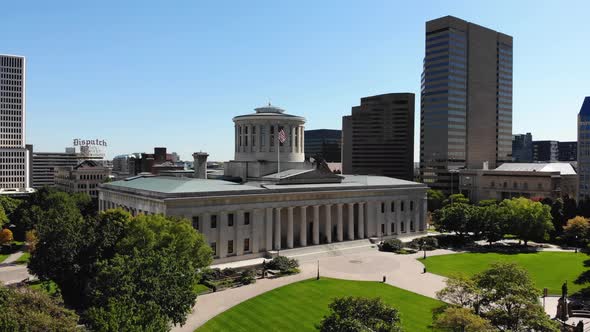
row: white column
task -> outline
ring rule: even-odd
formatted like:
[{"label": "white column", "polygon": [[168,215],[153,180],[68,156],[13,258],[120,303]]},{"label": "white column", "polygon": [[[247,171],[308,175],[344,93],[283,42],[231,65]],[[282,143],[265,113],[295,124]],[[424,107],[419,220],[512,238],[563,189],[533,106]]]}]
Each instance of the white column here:
[{"label": "white column", "polygon": [[319,242],[319,206],[314,204],[313,209],[313,244],[318,246]]},{"label": "white column", "polygon": [[210,218],[210,213],[204,213],[202,216],[201,228],[200,232],[201,231],[205,238],[206,244],[210,246],[211,242],[217,242],[215,237],[212,237],[211,233],[210,224],[211,223]]},{"label": "white column", "polygon": [[280,218],[281,208],[275,208],[275,231],[274,229],[275,235],[275,239],[274,237],[275,243],[275,247],[274,245],[275,250],[280,250],[281,248],[281,222]]},{"label": "white column", "polygon": [[395,203],[396,223],[397,235],[402,234],[402,223],[404,223],[404,220],[402,220],[401,206],[402,200],[396,200]]},{"label": "white column", "polygon": [[374,217],[375,222],[376,232],[375,232],[377,237],[381,237],[383,236],[381,227],[382,219],[382,215],[381,210],[382,202],[378,201],[373,203],[374,207],[373,209],[375,214],[375,219]]},{"label": "white column", "polygon": [[392,219],[391,206],[392,202],[388,200],[387,200],[382,204],[384,204],[385,212],[385,231],[387,236],[391,235],[392,233],[391,225]]},{"label": "white column", "polygon": [[413,202],[413,207],[414,211],[413,215],[414,217],[412,221],[414,226],[414,232],[416,232],[420,231],[421,226],[420,215],[421,206],[420,201],[419,199],[414,199]]},{"label": "white column", "polygon": [[244,223],[244,211],[237,211],[236,213],[234,225],[235,236],[234,245],[236,251],[236,255],[241,256],[239,255],[243,255],[244,251],[243,240],[241,236],[241,232],[239,230],[242,226]]},{"label": "white column", "polygon": [[266,224],[265,239],[265,247],[266,251],[268,251],[272,250],[272,236],[273,224],[272,226],[273,220],[273,209],[271,208],[266,208],[266,216],[265,220]]},{"label": "white column", "polygon": [[337,241],[342,243],[343,239],[343,204],[340,203],[336,205],[337,207]]},{"label": "white column", "polygon": [[348,240],[353,240],[355,239],[354,232],[354,203],[348,203],[348,222],[347,229],[348,227],[348,232],[347,237],[348,235]]},{"label": "white column", "polygon": [[325,233],[327,241],[327,243],[331,243],[332,242],[332,238],[331,209],[332,205],[331,204],[327,204],[326,206],[325,204]]},{"label": "white column", "polygon": [[410,201],[411,200],[407,199],[404,202],[404,221],[406,224],[406,233],[409,233],[410,231],[410,221],[412,218],[412,217],[410,209]]},{"label": "white column", "polygon": [[287,210],[287,248],[293,248],[293,239],[294,235],[293,228],[293,207],[288,207]]},{"label": "white column", "polygon": [[359,201],[358,206],[358,225],[357,229],[358,233],[358,237],[362,239],[365,238],[365,234],[364,215],[364,203]]},{"label": "white column", "polygon": [[261,230],[260,225],[260,217],[261,211],[260,209],[256,209],[251,212],[251,214],[250,218],[252,231],[251,234],[251,243],[252,253],[258,253],[259,251],[259,242]]},{"label": "white column", "polygon": [[300,244],[302,247],[307,246],[307,225],[306,214],[307,206],[301,206],[300,209]]},{"label": "white column", "polygon": [[426,196],[422,199],[422,203],[420,208],[421,212],[420,221],[421,228],[419,229],[422,231],[427,231],[427,222],[426,224],[428,212],[427,209],[427,198]]},{"label": "white column", "polygon": [[218,245],[219,258],[223,258],[227,256],[227,241],[226,237],[227,221],[227,212],[221,212],[219,215],[220,217],[218,221],[217,228],[219,242],[218,240]]}]

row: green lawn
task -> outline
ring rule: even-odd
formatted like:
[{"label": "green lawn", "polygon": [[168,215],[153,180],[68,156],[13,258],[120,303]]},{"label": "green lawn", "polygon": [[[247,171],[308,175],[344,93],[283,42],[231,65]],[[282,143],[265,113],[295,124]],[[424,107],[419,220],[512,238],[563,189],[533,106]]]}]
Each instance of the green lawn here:
[{"label": "green lawn", "polygon": [[38,290],[46,293],[50,295],[54,295],[58,290],[58,286],[52,281],[48,281],[44,282],[37,280],[32,282],[31,282],[27,285],[32,289]]},{"label": "green lawn", "polygon": [[207,292],[209,289],[210,288],[202,284],[197,284],[194,289],[196,290],[198,294],[205,292]]},{"label": "green lawn", "polygon": [[24,253],[13,263],[18,264],[28,264],[28,262],[30,258],[30,253],[26,252]]},{"label": "green lawn", "polygon": [[584,266],[584,261],[590,259],[587,255],[579,253],[553,252],[539,252],[537,253],[506,254],[496,253],[467,253],[436,256],[429,257],[425,260],[419,259],[426,265],[428,272],[446,276],[461,273],[468,275],[472,275],[486,269],[491,263],[498,262],[515,262],[521,265],[528,271],[536,286],[541,290],[546,286],[550,294],[561,294],[561,286],[566,279],[568,282],[568,288],[570,295],[585,286],[572,283],[587,269]]},{"label": "green lawn", "polygon": [[334,297],[349,296],[380,297],[387,303],[399,309],[404,330],[413,332],[430,331],[429,325],[432,321],[432,309],[440,306],[442,302],[432,299],[379,282],[353,281],[323,278],[318,281],[314,279],[299,282],[270,291],[235,306],[215,317],[196,330],[200,332],[208,331],[316,331],[315,326],[329,312],[328,305]]},{"label": "green lawn", "polygon": [[9,255],[7,254],[0,254],[0,263],[2,263]]}]

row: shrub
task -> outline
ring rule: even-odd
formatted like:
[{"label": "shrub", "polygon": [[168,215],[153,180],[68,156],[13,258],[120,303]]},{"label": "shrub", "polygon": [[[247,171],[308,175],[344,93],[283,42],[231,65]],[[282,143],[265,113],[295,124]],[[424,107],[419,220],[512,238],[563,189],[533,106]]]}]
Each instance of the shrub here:
[{"label": "shrub", "polygon": [[385,241],[381,244],[380,249],[381,251],[390,252],[399,252],[404,246],[402,241],[394,238],[395,239],[389,239]]},{"label": "shrub", "polygon": [[255,282],[255,271],[251,269],[249,269],[241,272],[239,277],[238,279],[239,283],[243,285],[247,285]]},{"label": "shrub", "polygon": [[413,239],[407,246],[414,249],[425,250],[433,250],[438,248],[438,241],[436,237],[432,237],[429,236]]},{"label": "shrub", "polygon": [[288,274],[297,273],[299,265],[297,259],[291,259],[287,257],[283,256],[278,256],[273,258],[270,262],[266,263],[266,268],[273,270],[279,270],[283,274]]},{"label": "shrub", "polygon": [[12,231],[6,228],[0,231],[0,244],[5,244],[9,243],[13,241],[13,235]]}]

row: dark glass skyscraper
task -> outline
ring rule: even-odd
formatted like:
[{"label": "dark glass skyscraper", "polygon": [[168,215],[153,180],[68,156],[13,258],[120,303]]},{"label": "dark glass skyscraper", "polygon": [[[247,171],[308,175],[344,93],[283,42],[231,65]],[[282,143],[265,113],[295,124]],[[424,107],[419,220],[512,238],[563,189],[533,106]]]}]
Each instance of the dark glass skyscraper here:
[{"label": "dark glass skyscraper", "polygon": [[578,141],[577,156],[578,166],[578,200],[590,198],[590,96],[584,98],[584,101],[578,115]]},{"label": "dark glass skyscraper", "polygon": [[459,176],[452,177],[458,169],[465,168],[479,169],[487,165],[491,168],[502,162],[511,161],[512,156],[512,37],[451,16],[446,16],[426,23],[426,48],[422,78],[420,169],[421,177],[430,187],[450,193],[455,187]]}]

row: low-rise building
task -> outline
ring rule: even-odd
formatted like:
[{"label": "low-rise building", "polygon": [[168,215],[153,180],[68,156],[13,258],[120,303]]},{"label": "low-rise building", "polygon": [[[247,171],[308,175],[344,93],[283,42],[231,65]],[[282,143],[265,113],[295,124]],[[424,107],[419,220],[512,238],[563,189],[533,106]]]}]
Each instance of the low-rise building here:
[{"label": "low-rise building", "polygon": [[235,131],[235,158],[225,164],[224,177],[216,179],[208,178],[206,152],[194,153],[194,178],[174,176],[173,171],[161,172],[169,176],[141,176],[103,184],[99,188],[99,209],[122,208],[134,214],[161,214],[184,217],[192,221],[193,226],[204,235],[213,250],[216,263],[266,256],[271,251],[374,237],[385,238],[426,233],[426,185],[419,183],[382,176],[350,175],[338,175],[331,171],[325,162],[304,162],[303,133],[304,118],[286,114],[282,109],[270,105],[256,109],[256,113],[234,117]]},{"label": "low-rise building", "polygon": [[55,182],[57,187],[61,190],[72,193],[86,193],[93,198],[98,198],[98,186],[109,178],[111,173],[110,168],[101,165],[93,160],[86,160],[72,167],[60,167],[56,168]]},{"label": "low-rise building", "polygon": [[75,153],[45,152],[32,152],[32,187],[36,189],[46,186],[55,186],[55,173],[57,168],[62,167],[73,167],[79,164],[78,158],[80,157]]},{"label": "low-rise building", "polygon": [[460,170],[459,175],[459,191],[474,202],[487,199],[501,200],[516,197],[539,198],[558,198],[563,196],[576,197],[577,174],[570,163],[504,163],[498,168],[491,170]]}]

